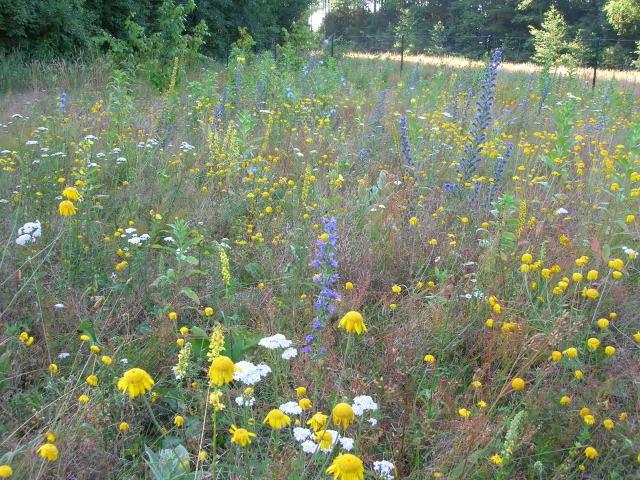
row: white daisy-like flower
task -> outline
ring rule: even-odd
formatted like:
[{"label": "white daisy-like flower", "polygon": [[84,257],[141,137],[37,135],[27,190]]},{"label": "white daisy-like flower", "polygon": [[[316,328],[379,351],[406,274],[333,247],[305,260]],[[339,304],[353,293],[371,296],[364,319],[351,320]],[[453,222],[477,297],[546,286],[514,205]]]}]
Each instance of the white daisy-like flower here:
[{"label": "white daisy-like flower", "polygon": [[246,385],[255,385],[263,378],[267,376],[272,370],[268,365],[264,364],[254,365],[253,363],[246,361],[240,361],[234,365],[238,368],[234,373],[234,380],[239,381]]},{"label": "white daisy-like flower", "polygon": [[362,395],[354,398],[352,407],[354,412],[356,416],[362,416],[365,411],[374,411],[378,410],[378,406],[376,402],[373,401],[372,397],[366,395]]},{"label": "white daisy-like flower", "polygon": [[18,229],[18,236],[15,241],[17,245],[24,246],[33,243],[42,235],[41,224],[38,220],[35,222],[28,222]]},{"label": "white daisy-like flower", "polygon": [[375,427],[377,425],[378,421],[378,420],[374,418],[370,418],[369,420],[368,418],[368,422],[372,425],[371,426]]},{"label": "white daisy-like flower", "polygon": [[289,415],[298,415],[302,413],[302,409],[298,404],[298,403],[294,401],[290,401],[280,405],[279,408],[281,411]]},{"label": "white daisy-like flower", "polygon": [[279,348],[286,349],[290,347],[292,343],[290,339],[289,341],[283,334],[279,334],[279,333],[272,336],[262,338],[258,343],[259,345],[269,349],[277,349]]},{"label": "white daisy-like flower", "polygon": [[290,347],[283,351],[282,355],[280,356],[285,360],[289,360],[297,356],[297,349],[293,347]]},{"label": "white daisy-like flower", "polygon": [[374,472],[380,475],[381,478],[385,480],[394,480],[395,465],[389,461],[384,460],[380,461],[374,461],[373,466]]},{"label": "white daisy-like flower", "polygon": [[309,429],[301,427],[295,427],[293,430],[293,435],[296,441],[301,442],[302,442],[306,440],[311,437],[312,433]]}]

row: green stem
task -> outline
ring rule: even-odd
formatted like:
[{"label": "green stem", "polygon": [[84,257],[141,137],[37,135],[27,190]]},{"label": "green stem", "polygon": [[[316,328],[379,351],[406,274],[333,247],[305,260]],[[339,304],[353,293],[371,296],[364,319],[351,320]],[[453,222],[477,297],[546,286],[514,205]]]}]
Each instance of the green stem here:
[{"label": "green stem", "polygon": [[216,456],[217,424],[217,418],[216,414],[215,409],[212,409],[212,420],[213,424],[212,433],[211,461],[212,479],[215,480],[216,478],[216,474],[217,460]]},{"label": "green stem", "polygon": [[161,434],[163,430],[161,426],[157,420],[154,414],[148,399],[145,395],[142,395],[143,401],[149,413],[154,424],[158,430]]}]

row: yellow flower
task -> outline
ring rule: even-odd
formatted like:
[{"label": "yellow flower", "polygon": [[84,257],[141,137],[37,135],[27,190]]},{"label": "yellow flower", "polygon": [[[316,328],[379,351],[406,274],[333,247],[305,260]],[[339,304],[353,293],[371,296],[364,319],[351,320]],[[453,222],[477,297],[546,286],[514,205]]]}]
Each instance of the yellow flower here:
[{"label": "yellow flower", "polygon": [[609,430],[611,430],[614,428],[615,424],[611,419],[608,418],[603,421],[603,427]]},{"label": "yellow flower", "polygon": [[460,408],[458,411],[458,412],[461,417],[466,419],[466,418],[470,417],[471,413],[468,409],[464,408]]},{"label": "yellow flower", "polygon": [[6,465],[0,465],[0,478],[7,478],[11,476],[12,476],[13,472],[12,467],[8,465],[4,464]]},{"label": "yellow flower", "polygon": [[229,383],[233,380],[233,376],[236,369],[235,365],[229,357],[223,356],[219,356],[214,358],[209,369],[209,377],[212,383],[212,384],[220,386]]},{"label": "yellow flower", "polygon": [[204,315],[208,317],[212,316],[214,313],[214,311],[212,307],[206,307],[204,310]]},{"label": "yellow flower", "polygon": [[503,463],[503,459],[499,454],[495,454],[490,457],[490,461],[494,464],[498,466],[501,466]]},{"label": "yellow flower", "polygon": [[342,402],[335,405],[332,411],[332,418],[333,424],[341,426],[346,429],[355,419],[355,414],[350,404]]},{"label": "yellow flower", "polygon": [[318,431],[325,428],[329,417],[321,412],[316,412],[306,423],[311,426],[314,431]]},{"label": "yellow flower", "polygon": [[471,384],[472,387],[477,389],[482,387],[482,383],[480,381],[476,380],[474,381],[472,381]]},{"label": "yellow flower", "polygon": [[561,397],[560,402],[561,405],[567,405],[572,402],[570,397],[565,395]]},{"label": "yellow flower", "polygon": [[43,458],[49,461],[49,462],[53,462],[57,460],[59,456],[58,450],[56,446],[50,443],[46,443],[39,447],[37,453]]},{"label": "yellow flower", "polygon": [[599,274],[597,270],[590,270],[587,274],[587,279],[590,281],[596,281],[598,278]]},{"label": "yellow flower", "polygon": [[491,318],[490,318],[485,321],[485,326],[489,328],[493,328],[494,324],[494,320]]},{"label": "yellow flower", "polygon": [[339,322],[338,328],[344,329],[347,333],[355,333],[359,335],[365,332],[367,332],[367,328],[364,322],[363,316],[359,312],[355,311],[349,311],[343,316]]},{"label": "yellow flower", "polygon": [[551,360],[554,360],[552,361],[557,362],[561,360],[562,358],[562,353],[559,351],[553,351],[551,354]]},{"label": "yellow flower", "polygon": [[613,356],[616,352],[616,351],[615,347],[611,346],[606,346],[604,350],[604,353],[608,356]]},{"label": "yellow flower", "polygon": [[565,349],[562,353],[569,358],[575,358],[578,356],[578,352],[576,348],[572,347],[568,347],[570,348]]},{"label": "yellow flower", "polygon": [[173,422],[176,427],[182,427],[184,424],[185,420],[183,416],[177,415],[176,415]]},{"label": "yellow flower", "polygon": [[364,468],[362,460],[356,456],[348,453],[346,454],[339,454],[333,461],[331,465],[327,468],[326,473],[333,476],[333,480],[363,480],[364,476]]},{"label": "yellow flower", "polygon": [[574,377],[579,380],[583,378],[583,372],[580,370],[575,370],[574,373]]},{"label": "yellow flower", "polygon": [[60,215],[65,217],[68,216],[72,216],[76,214],[77,213],[77,209],[76,208],[72,202],[68,200],[64,200],[60,202],[58,210]]},{"label": "yellow flower", "polygon": [[45,440],[49,443],[54,443],[56,440],[56,436],[53,432],[49,431],[47,432],[46,432],[44,436]]},{"label": "yellow flower", "polygon": [[330,432],[325,430],[315,432],[315,440],[319,445],[321,450],[327,450],[331,448],[333,444],[333,436]]},{"label": "yellow flower", "polygon": [[598,453],[596,449],[590,446],[585,448],[584,453],[587,458],[592,460],[596,458],[598,455]]},{"label": "yellow flower", "polygon": [[394,284],[391,288],[392,292],[396,294],[397,294],[401,293],[402,289],[402,287],[396,284]]},{"label": "yellow flower", "polygon": [[596,421],[594,416],[589,414],[590,415],[585,415],[583,418],[583,422],[588,425],[594,425]]},{"label": "yellow flower", "polygon": [[108,366],[112,364],[112,359],[110,356],[106,356],[106,355],[101,357],[101,361],[104,365]]},{"label": "yellow flower", "polygon": [[123,271],[128,266],[128,262],[124,260],[115,265],[114,269],[118,272]]},{"label": "yellow flower", "polygon": [[511,384],[513,389],[517,391],[524,389],[525,385],[525,381],[521,378],[517,377],[512,380]]},{"label": "yellow flower", "polygon": [[87,342],[91,339],[90,338],[88,335],[84,334],[80,336],[80,340],[83,342]]},{"label": "yellow flower", "polygon": [[635,220],[635,216],[631,214],[629,215],[627,215],[625,221],[626,219],[626,223],[633,223]]},{"label": "yellow flower", "polygon": [[75,201],[79,199],[80,195],[78,191],[75,187],[66,187],[62,192],[62,196],[71,201]]},{"label": "yellow flower", "polygon": [[172,311],[168,313],[168,316],[169,320],[176,321],[178,317],[178,316],[177,312],[173,311]]},{"label": "yellow flower", "polygon": [[101,350],[99,346],[95,345],[91,345],[93,346],[90,346],[90,351],[97,354],[98,352],[99,354]]},{"label": "yellow flower", "polygon": [[121,431],[125,431],[129,429],[129,424],[126,422],[120,422],[120,424],[118,426],[118,430]]},{"label": "yellow flower", "polygon": [[307,388],[303,386],[299,386],[294,389],[298,397],[303,397],[307,392]]},{"label": "yellow flower", "polygon": [[55,363],[51,363],[48,368],[51,374],[56,374],[58,371],[58,367]]},{"label": "yellow flower", "polygon": [[243,428],[239,428],[234,425],[232,425],[229,431],[232,435],[231,442],[235,443],[241,447],[245,447],[252,443],[251,438],[256,436],[256,434],[247,430]]},{"label": "yellow flower", "polygon": [[346,291],[347,290],[351,290],[355,287],[354,286],[352,282],[346,282],[344,287]]},{"label": "yellow flower", "polygon": [[427,363],[435,364],[436,362],[436,357],[435,357],[429,353],[428,353],[424,356],[423,360]]},{"label": "yellow flower", "polygon": [[88,403],[90,399],[86,394],[83,394],[78,397],[78,401],[83,404],[84,404]]},{"label": "yellow flower", "polygon": [[605,318],[601,318],[597,320],[597,324],[599,328],[604,329],[608,328],[609,324],[609,320]]},{"label": "yellow flower", "polygon": [[154,381],[150,375],[145,370],[138,368],[132,368],[124,373],[123,377],[120,378],[117,383],[117,388],[124,393],[128,393],[131,398],[135,398],[139,395],[143,395],[153,387]]},{"label": "yellow flower", "polygon": [[263,421],[263,423],[268,424],[272,429],[277,430],[290,426],[291,422],[290,417],[278,409],[272,409],[267,415]]},{"label": "yellow flower", "polygon": [[86,383],[91,386],[97,386],[99,381],[97,376],[95,375],[89,375],[86,379]]},{"label": "yellow flower", "polygon": [[414,216],[409,219],[409,224],[413,226],[417,226],[419,222],[418,218]]},{"label": "yellow flower", "polygon": [[521,261],[522,263],[527,265],[531,264],[533,260],[533,256],[529,253],[526,253],[521,256]]},{"label": "yellow flower", "polygon": [[298,401],[298,403],[299,407],[303,409],[301,410],[309,410],[313,408],[313,406],[311,400],[307,398],[303,398]]},{"label": "yellow flower", "polygon": [[601,343],[599,339],[595,338],[592,337],[587,340],[587,345],[590,350],[593,351],[597,350],[600,344]]},{"label": "yellow flower", "polygon": [[208,455],[208,454],[206,451],[202,450],[198,453],[198,458],[200,461],[204,461],[207,459]]},{"label": "yellow flower", "polygon": [[636,342],[640,343],[640,331],[639,331],[635,333],[634,333],[633,337]]}]

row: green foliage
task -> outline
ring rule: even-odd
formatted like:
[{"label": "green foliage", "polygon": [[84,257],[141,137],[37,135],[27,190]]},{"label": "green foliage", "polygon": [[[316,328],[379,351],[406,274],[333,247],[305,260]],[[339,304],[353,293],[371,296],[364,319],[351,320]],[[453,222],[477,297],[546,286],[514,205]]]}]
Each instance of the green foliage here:
[{"label": "green foliage", "polygon": [[637,33],[640,29],[640,0],[609,0],[604,8],[608,21],[618,33]]},{"label": "green foliage", "polygon": [[539,64],[555,66],[571,63],[575,63],[570,42],[568,40],[568,26],[562,14],[552,5],[550,9],[545,13],[540,29],[530,26],[530,32],[533,37],[533,42],[535,49],[533,60]]}]

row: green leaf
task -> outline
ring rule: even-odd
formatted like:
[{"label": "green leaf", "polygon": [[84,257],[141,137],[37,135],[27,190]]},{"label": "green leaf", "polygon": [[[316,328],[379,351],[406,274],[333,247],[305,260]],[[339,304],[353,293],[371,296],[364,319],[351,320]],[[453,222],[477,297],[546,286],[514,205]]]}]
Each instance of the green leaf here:
[{"label": "green leaf", "polygon": [[187,287],[183,287],[180,291],[180,293],[184,295],[191,300],[196,304],[200,305],[200,300],[198,296],[191,288]]}]

